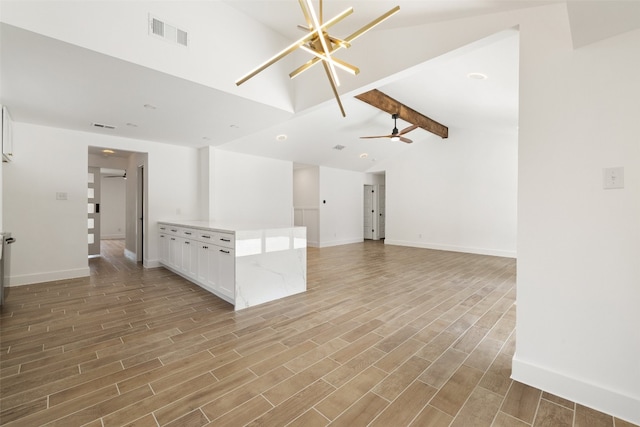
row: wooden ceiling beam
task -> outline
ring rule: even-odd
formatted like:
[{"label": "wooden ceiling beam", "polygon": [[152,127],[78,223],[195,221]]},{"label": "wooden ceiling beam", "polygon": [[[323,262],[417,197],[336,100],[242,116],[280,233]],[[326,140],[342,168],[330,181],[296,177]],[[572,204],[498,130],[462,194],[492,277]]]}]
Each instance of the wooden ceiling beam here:
[{"label": "wooden ceiling beam", "polygon": [[354,97],[390,114],[397,114],[400,119],[417,126],[442,138],[448,138],[448,128],[440,123],[408,107],[396,100],[376,89],[368,91]]}]

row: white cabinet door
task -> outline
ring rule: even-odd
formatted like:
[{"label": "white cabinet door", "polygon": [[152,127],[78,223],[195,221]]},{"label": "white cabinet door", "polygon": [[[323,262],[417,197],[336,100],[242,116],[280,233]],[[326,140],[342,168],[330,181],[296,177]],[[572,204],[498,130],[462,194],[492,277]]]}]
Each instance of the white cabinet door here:
[{"label": "white cabinet door", "polygon": [[182,262],[180,267],[180,271],[190,278],[197,278],[198,250],[198,243],[192,240],[187,239],[183,239],[182,246]]},{"label": "white cabinet door", "polygon": [[168,263],[169,249],[169,236],[164,233],[160,233],[159,236],[159,259],[161,263],[166,264]]},{"label": "white cabinet door", "polygon": [[235,301],[235,254],[233,249],[218,247],[218,284],[220,292]]},{"label": "white cabinet door", "polygon": [[209,287],[208,282],[210,273],[209,272],[210,266],[209,268],[210,261],[209,246],[203,243],[199,243],[197,249],[198,258],[197,269],[197,274],[196,278],[198,282]]},{"label": "white cabinet door", "polygon": [[183,239],[176,236],[169,235],[169,245],[168,262],[168,266],[180,271],[182,264],[182,243]]}]

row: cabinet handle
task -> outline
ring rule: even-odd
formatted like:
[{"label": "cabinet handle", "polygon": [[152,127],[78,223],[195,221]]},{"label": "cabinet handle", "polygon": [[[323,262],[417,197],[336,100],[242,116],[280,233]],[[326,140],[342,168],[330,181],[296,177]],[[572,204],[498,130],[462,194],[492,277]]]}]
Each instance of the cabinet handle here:
[{"label": "cabinet handle", "polygon": [[208,246],[202,246],[203,249],[208,249]]},{"label": "cabinet handle", "polygon": [[207,235],[203,235],[200,237],[209,239],[212,237]]},{"label": "cabinet handle", "polygon": [[224,253],[229,254],[230,252],[226,250],[220,249],[219,251]]},{"label": "cabinet handle", "polygon": [[220,240],[226,242],[230,242],[230,239],[221,238]]},{"label": "cabinet handle", "polygon": [[172,232],[177,232],[177,229],[171,229]]},{"label": "cabinet handle", "polygon": [[188,245],[191,243],[188,241],[183,242]]},{"label": "cabinet handle", "polygon": [[186,235],[190,235],[193,233],[189,232],[185,232]]},{"label": "cabinet handle", "polygon": [[166,236],[164,235],[160,235],[160,238],[164,238]]},{"label": "cabinet handle", "polygon": [[166,227],[160,227],[160,230],[166,230]]},{"label": "cabinet handle", "polygon": [[175,238],[171,238],[171,240],[175,240]]}]

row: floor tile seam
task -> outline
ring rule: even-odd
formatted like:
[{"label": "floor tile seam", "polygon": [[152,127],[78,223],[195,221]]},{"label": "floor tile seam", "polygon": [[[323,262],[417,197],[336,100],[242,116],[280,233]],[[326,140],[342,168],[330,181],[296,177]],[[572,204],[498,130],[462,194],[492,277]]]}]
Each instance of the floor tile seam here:
[{"label": "floor tile seam", "polygon": [[[91,379],[86,381],[75,383],[69,387],[58,389],[46,393],[40,396],[35,399],[46,396],[47,400],[48,408],[50,408],[50,399],[52,395],[60,393],[92,382],[97,381],[103,378],[113,375],[115,373],[110,373],[102,376]],[[66,381],[70,378],[66,377],[58,380],[52,383],[47,383],[49,386],[56,383]],[[102,387],[103,388],[113,385],[117,386],[117,382],[107,384]],[[121,362],[121,369],[125,371],[125,369]],[[33,389],[22,391],[27,392],[33,391]],[[76,375],[82,375],[82,372]],[[116,372],[122,372],[118,371]]]},{"label": "floor tile seam", "polygon": [[[384,409],[380,413],[384,412],[385,409],[389,407],[392,401],[381,395],[378,392],[374,391],[374,387],[370,387],[370,388],[366,393],[362,395],[351,404],[338,414],[332,419],[329,419],[330,423],[338,419],[350,409],[363,399],[370,393],[378,397],[387,403]],[[328,419],[328,417],[318,409],[315,407],[323,401],[330,397],[330,395],[312,407],[324,417]],[[380,380],[376,385],[383,381],[384,380]],[[333,392],[339,390],[339,387]],[[373,422],[372,419],[369,424]],[[378,417],[376,416],[374,419]]]},{"label": "floor tile seam", "polygon": [[[332,419],[328,420],[331,422],[338,418],[365,397],[368,393],[372,393],[388,402],[390,401],[374,391],[375,387],[379,385],[391,375],[380,369],[383,373],[387,374],[377,382],[369,387],[367,391],[363,394],[350,405]],[[319,405],[333,394],[339,391],[353,381],[354,381],[357,375],[339,387],[334,386],[335,390],[331,394],[327,396],[322,400],[318,402],[314,405],[312,407],[324,417],[329,419],[322,411],[316,408],[317,405]],[[369,367],[375,367],[372,363]],[[361,373],[365,371],[363,370]]]},{"label": "floor tile seam", "polygon": [[[157,398],[163,394],[167,394],[171,392],[172,388],[157,391],[153,389],[151,383],[148,383],[132,390],[136,390],[146,386],[148,387],[152,394],[146,397],[131,404],[123,406],[107,414],[101,414],[100,420],[103,420],[104,418],[119,412],[123,412],[127,408],[133,405],[137,405],[145,402],[148,403],[150,399]],[[155,419],[157,424],[160,425],[155,414],[159,411],[171,405],[175,404],[175,400],[158,407],[151,405],[154,409],[150,410],[141,417],[135,419],[137,420],[145,416],[151,414]],[[194,390],[189,391],[191,394],[200,392],[202,390],[210,386],[211,385],[206,385]],[[211,372],[205,372],[199,375],[204,375],[208,374],[215,377]],[[128,420],[126,425],[131,425],[135,420]],[[178,400],[187,398],[188,396],[181,396]],[[216,385],[219,381],[216,377]],[[104,421],[102,421],[102,422],[104,426]]]},{"label": "floor tile seam", "polygon": [[[29,363],[35,362],[42,359],[31,361],[20,365],[20,374],[30,374],[36,375],[41,371],[55,369],[56,365],[60,365],[69,361],[67,360],[55,361],[32,369],[28,369],[23,372],[23,366]],[[82,373],[80,366],[83,363],[91,362],[97,360],[98,356],[97,352],[93,351],[94,352],[87,352],[85,357],[89,357],[92,353],[96,357],[77,363],[78,368],[80,373]],[[86,354],[79,354],[81,355],[71,357],[78,359],[82,358]],[[57,355],[59,356],[63,356],[66,354],[64,352]],[[69,366],[61,366],[58,368],[65,368]],[[54,356],[50,356],[53,358]]]},{"label": "floor tile seam", "polygon": [[496,414],[492,423],[492,426],[495,421],[495,420],[500,413],[505,414],[503,415],[507,417],[510,419],[512,419],[520,422],[527,425],[528,426],[533,426],[533,423],[528,423],[503,411],[500,409],[499,409]]}]

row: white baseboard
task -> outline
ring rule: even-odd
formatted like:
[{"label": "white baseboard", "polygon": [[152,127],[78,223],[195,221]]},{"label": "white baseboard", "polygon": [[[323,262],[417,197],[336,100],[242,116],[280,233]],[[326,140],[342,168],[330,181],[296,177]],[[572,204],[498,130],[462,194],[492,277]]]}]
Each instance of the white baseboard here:
[{"label": "white baseboard", "polygon": [[90,275],[90,271],[89,267],[76,269],[59,271],[20,275],[12,275],[9,280],[9,287],[26,285],[60,280],[71,279],[81,277],[86,277]]},{"label": "white baseboard", "polygon": [[504,250],[483,248],[467,247],[419,242],[411,241],[396,240],[385,238],[385,244],[430,249],[466,253],[512,258],[517,258],[516,251],[512,251]]},{"label": "white baseboard", "polygon": [[362,238],[354,238],[356,239],[351,239],[337,240],[321,242],[317,247],[322,248],[349,244],[356,243],[361,243],[365,240]]},{"label": "white baseboard", "polygon": [[101,239],[104,240],[122,240],[126,238],[125,234],[114,234],[112,235],[101,235]]},{"label": "white baseboard", "polygon": [[572,377],[562,373],[556,372],[520,359],[516,353],[512,362],[512,379],[586,406],[635,424],[640,425],[640,397],[623,394],[596,384],[588,383],[581,379]]},{"label": "white baseboard", "polygon": [[124,252],[125,258],[126,258],[135,262],[137,262],[137,255],[136,253],[125,248]]},{"label": "white baseboard", "polygon": [[146,268],[155,268],[163,266],[160,262],[159,260],[144,260],[143,262],[143,266]]}]

